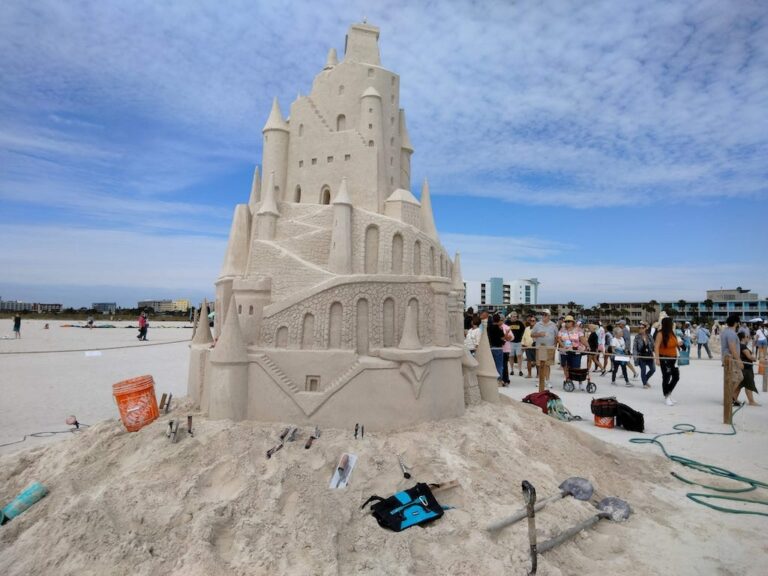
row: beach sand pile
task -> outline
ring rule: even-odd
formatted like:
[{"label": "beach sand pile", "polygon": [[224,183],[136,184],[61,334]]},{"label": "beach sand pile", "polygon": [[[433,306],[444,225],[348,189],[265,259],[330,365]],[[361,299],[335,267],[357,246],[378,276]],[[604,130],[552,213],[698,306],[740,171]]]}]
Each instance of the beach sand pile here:
[{"label": "beach sand pile", "polygon": [[[264,453],[275,444],[282,426],[247,422],[211,421],[195,415],[193,438],[185,435],[174,445],[166,437],[167,421],[194,413],[184,403],[137,433],[126,433],[118,420],[102,422],[67,440],[0,457],[0,501],[6,501],[32,481],[42,481],[51,494],[0,530],[0,563],[6,576],[37,574],[121,575],[382,574],[525,574],[528,568],[527,523],[521,522],[492,537],[484,528],[490,521],[510,514],[522,505],[520,485],[524,478],[535,484],[540,498],[556,493],[559,483],[569,476],[584,476],[596,486],[594,501],[606,496],[618,496],[630,502],[634,513],[627,523],[600,522],[597,527],[539,558],[539,574],[757,574],[753,559],[733,545],[747,539],[761,546],[748,521],[722,535],[721,514],[694,508],[679,496],[679,483],[669,478],[670,463],[655,454],[636,454],[616,447],[542,414],[537,408],[508,400],[502,405],[477,405],[459,419],[429,423],[394,433],[367,433],[363,439],[354,439],[352,431],[327,429],[309,450],[304,449],[309,427],[268,460]],[[360,506],[372,493],[386,497],[419,481],[431,482],[457,479],[461,486],[438,495],[440,503],[456,507],[434,523],[395,534],[383,529]],[[536,515],[540,541],[595,513],[592,504],[567,498]],[[329,481],[342,452],[359,456],[347,489],[329,490]],[[405,481],[395,456],[402,452],[415,477]]]}]

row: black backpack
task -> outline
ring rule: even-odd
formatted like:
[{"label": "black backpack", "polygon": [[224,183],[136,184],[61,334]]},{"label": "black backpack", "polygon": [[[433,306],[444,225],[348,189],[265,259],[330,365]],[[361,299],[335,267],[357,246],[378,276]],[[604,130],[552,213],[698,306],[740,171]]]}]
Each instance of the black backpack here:
[{"label": "black backpack", "polygon": [[637,432],[644,432],[644,415],[641,413],[622,403],[618,403],[616,418],[616,426],[622,426],[625,430]]},{"label": "black backpack", "polygon": [[412,488],[399,492],[392,496],[385,499],[375,495],[370,497],[360,508],[365,508],[370,502],[374,502],[370,508],[379,525],[390,530],[398,532],[414,525],[427,523],[442,517],[444,512],[442,506],[438,503],[427,484],[419,483]]}]

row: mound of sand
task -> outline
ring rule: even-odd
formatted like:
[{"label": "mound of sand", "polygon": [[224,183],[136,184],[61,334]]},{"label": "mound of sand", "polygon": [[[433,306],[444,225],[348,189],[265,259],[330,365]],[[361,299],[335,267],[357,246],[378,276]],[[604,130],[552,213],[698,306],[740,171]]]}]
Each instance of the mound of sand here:
[{"label": "mound of sand", "polygon": [[[51,494],[0,530],[0,563],[6,576],[38,574],[77,575],[370,575],[443,574],[458,575],[526,574],[529,565],[526,522],[521,522],[491,537],[484,526],[518,509],[522,504],[520,484],[524,478],[535,484],[540,498],[556,493],[560,482],[570,476],[584,476],[596,486],[595,501],[608,495],[627,499],[635,514],[625,523],[600,522],[595,528],[539,558],[539,574],[757,574],[748,557],[729,549],[746,534],[732,533],[723,540],[716,512],[692,510],[669,475],[670,463],[658,455],[630,453],[548,417],[532,406],[519,404],[474,406],[461,418],[422,425],[394,433],[370,433],[356,441],[350,430],[325,430],[310,450],[303,449],[309,428],[269,460],[264,457],[284,426],[245,422],[212,421],[195,416],[195,435],[172,445],[165,435],[168,419],[186,416],[188,407],[183,405],[137,433],[126,433],[118,420],[103,422],[66,441],[0,457],[0,502],[6,502],[34,479],[46,484]],[[360,506],[372,493],[386,497],[419,481],[443,481],[456,478],[462,486],[439,494],[438,501],[455,507],[434,523],[395,534],[381,528]],[[595,513],[592,504],[567,498],[536,515],[540,541]],[[348,489],[330,490],[327,485],[340,455],[346,451],[359,455]],[[415,477],[404,480],[395,454],[404,453]],[[707,542],[722,542],[722,550],[706,548]]]}]

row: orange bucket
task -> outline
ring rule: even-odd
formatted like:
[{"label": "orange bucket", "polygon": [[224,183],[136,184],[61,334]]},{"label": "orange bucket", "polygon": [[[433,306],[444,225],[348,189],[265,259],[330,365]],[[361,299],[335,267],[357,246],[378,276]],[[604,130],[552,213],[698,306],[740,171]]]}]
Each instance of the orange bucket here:
[{"label": "orange bucket", "polygon": [[159,414],[154,388],[154,382],[151,375],[146,375],[113,384],[113,394],[119,410],[121,419],[128,432],[138,431],[143,427],[158,418]]},{"label": "orange bucket", "polygon": [[605,428],[615,428],[615,417],[611,416],[601,416],[595,415],[594,420],[595,426]]}]

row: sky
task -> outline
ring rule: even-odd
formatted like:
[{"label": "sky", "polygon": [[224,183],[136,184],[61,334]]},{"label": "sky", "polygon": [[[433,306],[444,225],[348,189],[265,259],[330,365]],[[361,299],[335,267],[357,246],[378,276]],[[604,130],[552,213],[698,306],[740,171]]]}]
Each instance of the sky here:
[{"label": "sky", "polygon": [[380,28],[381,65],[401,75],[401,97],[413,146],[412,187],[418,197],[421,180],[428,177],[437,227],[449,253],[460,252],[465,280],[539,278],[539,301],[593,304],[605,301],[702,300],[706,289],[742,286],[768,297],[768,225],[768,4],[759,0],[441,1],[146,1],[4,0],[0,7],[0,297],[7,300],[58,302],[74,307],[107,300],[132,307],[138,299],[211,297],[221,265],[235,203],[247,203],[254,166],[261,160],[261,131],[275,95],[286,112],[298,92],[306,94],[332,46],[342,58],[348,25],[364,19]]}]

